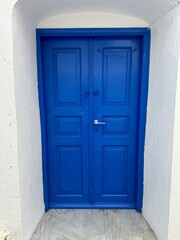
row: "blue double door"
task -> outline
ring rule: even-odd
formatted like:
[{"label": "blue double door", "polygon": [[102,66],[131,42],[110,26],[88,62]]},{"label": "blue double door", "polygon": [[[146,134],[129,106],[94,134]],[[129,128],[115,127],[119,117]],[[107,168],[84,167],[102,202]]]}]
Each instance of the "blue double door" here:
[{"label": "blue double door", "polygon": [[43,52],[42,56],[43,62],[44,102],[45,108],[47,167],[48,208],[136,208],[137,170],[137,147],[138,141],[137,130],[139,127],[138,110],[139,112],[139,86],[140,78],[139,74],[140,62],[140,40],[136,38],[47,38],[43,43]]}]

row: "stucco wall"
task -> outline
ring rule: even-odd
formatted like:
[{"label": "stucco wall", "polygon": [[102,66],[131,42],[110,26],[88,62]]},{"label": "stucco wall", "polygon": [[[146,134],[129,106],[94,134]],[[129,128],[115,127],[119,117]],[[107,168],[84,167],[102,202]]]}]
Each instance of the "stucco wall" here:
[{"label": "stucco wall", "polygon": [[15,100],[14,77],[13,52],[12,20],[11,14],[12,16],[13,1],[0,1],[0,230],[6,230],[7,233],[10,233],[18,239],[20,239],[21,231],[21,214],[20,201],[19,178],[18,156],[17,145],[17,128]]},{"label": "stucco wall", "polygon": [[[1,123],[0,130],[1,131],[0,146],[0,228],[12,233],[17,240],[28,240],[44,211],[44,206],[42,196],[42,168],[39,111],[37,87],[35,28],[42,19],[42,15],[48,17],[48,7],[42,8],[44,2],[35,0],[29,1],[21,0],[15,8],[12,20],[12,13],[13,7],[17,0],[0,0],[0,74],[1,78],[0,99],[1,103],[0,114]],[[176,87],[178,54],[179,40],[178,12],[177,8],[152,25],[152,41],[150,87],[148,106],[148,115],[145,158],[145,181],[144,214],[147,219],[161,240],[166,240],[168,232],[168,220],[169,222],[169,240],[176,240],[177,234],[178,224],[173,225],[173,221],[178,219],[176,209],[176,203],[177,197],[176,184],[170,189],[171,181],[171,168],[173,136],[174,110]],[[123,27],[144,26],[148,26],[146,22],[141,20],[109,13],[86,13],[86,19],[83,13],[79,14],[75,14],[58,16],[58,23],[56,18],[52,18],[41,22],[39,26],[44,27]],[[179,153],[177,149],[178,134],[174,139],[174,148],[172,178],[172,182],[174,185],[179,177],[176,170]],[[178,113],[174,128],[178,130]],[[177,99],[176,109],[178,109],[179,104]],[[106,17],[109,22],[102,21]],[[170,190],[173,195],[170,199]],[[169,219],[169,206],[170,208],[170,222]],[[13,51],[13,42],[14,44],[14,54]],[[26,7],[23,3],[27,3]],[[171,198],[171,204],[169,204]]]},{"label": "stucco wall", "polygon": [[93,27],[98,28],[125,27],[147,27],[148,23],[147,22],[140,19],[122,15],[118,14],[108,13],[104,12],[87,12],[83,13],[65,14],[63,14],[59,15],[48,18],[42,21],[38,24],[38,28],[95,28]]},{"label": "stucco wall", "polygon": [[[43,194],[42,175],[41,137],[40,130],[39,108],[37,86],[36,46],[36,40],[35,31],[37,24],[37,20],[33,17],[33,13],[28,11],[20,1],[13,11],[14,61],[15,93],[17,117],[18,158],[19,164],[19,178],[21,213],[22,237],[23,240],[29,239],[44,212]],[[112,18],[112,21],[109,26],[114,27],[125,25],[129,27],[140,25],[148,25],[145,22],[137,19],[118,16],[116,14],[100,13],[86,13],[87,20],[85,24],[81,24],[85,18],[83,14],[76,14],[69,22],[69,27],[104,27],[102,19],[107,17],[108,19]],[[62,26],[66,27],[67,16],[62,16],[58,26],[56,21],[56,27],[62,27]],[[89,19],[93,17],[93,18],[97,19],[93,21],[92,25],[89,25]],[[76,24],[74,23],[74,19],[76,19]],[[50,23],[49,19],[46,23]],[[51,26],[55,27],[51,22]],[[128,23],[127,19],[130,19]]]},{"label": "stucco wall", "polygon": [[[171,11],[151,26],[152,41],[151,46],[151,57],[149,87],[149,91],[146,136],[145,151],[144,194],[144,202],[143,213],[160,240],[164,240],[168,239],[169,210],[170,204],[171,176],[173,145],[174,114],[175,108],[175,102],[177,78],[178,61],[180,44],[180,23],[180,5]],[[175,171],[172,176],[172,183],[178,180],[178,178]],[[176,236],[169,238],[171,240],[176,240],[180,239]],[[171,201],[176,201],[177,196],[175,195]],[[178,156],[174,154],[174,158],[177,158]],[[174,187],[179,185],[174,185]]]},{"label": "stucco wall", "polygon": [[41,139],[40,120],[39,111],[37,73],[36,48],[36,22],[33,18],[31,13],[23,9],[23,5],[19,4],[14,8],[13,15],[13,25],[14,61],[15,93],[17,117],[18,143],[19,176],[20,182],[21,213],[22,231],[22,239],[25,240],[30,238],[37,225],[44,213],[43,187],[42,180],[42,168]]},{"label": "stucco wall", "polygon": [[[172,166],[172,180],[171,184],[170,205],[170,209],[169,214],[170,212],[169,221],[169,229],[168,236],[170,240],[178,240],[180,237],[180,57],[179,57],[178,78],[176,92],[175,116],[174,129],[173,151]],[[180,28],[180,18],[179,20],[179,30]],[[180,12],[179,10],[179,14],[180,16]]]}]

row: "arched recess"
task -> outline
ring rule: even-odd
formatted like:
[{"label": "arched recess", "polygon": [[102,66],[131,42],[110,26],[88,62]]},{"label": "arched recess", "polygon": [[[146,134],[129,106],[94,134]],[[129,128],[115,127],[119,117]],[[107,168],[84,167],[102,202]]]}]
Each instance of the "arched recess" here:
[{"label": "arched recess", "polygon": [[[34,1],[30,2],[20,0],[15,6],[13,12],[13,35],[14,57],[15,81],[15,93],[16,103],[17,121],[19,168],[20,190],[22,235],[23,239],[28,239],[31,235],[41,218],[44,212],[43,190],[42,177],[42,158],[40,122],[37,84],[36,44],[36,36],[35,31],[40,21],[46,15],[47,17],[50,13],[46,10],[42,15],[42,6],[37,3],[36,9],[39,5],[39,16],[37,16],[37,8],[33,13],[32,8]],[[106,23],[102,20],[106,18],[109,22],[108,27],[142,27],[147,26],[146,22],[140,19],[135,18],[112,13],[105,13],[80,13],[59,15],[58,17],[59,24],[54,25],[52,19],[48,19],[41,22],[39,26],[48,27],[47,24],[51,23],[51,27],[106,27]],[[67,25],[67,18],[69,20]],[[95,19],[92,22],[91,19]]]}]

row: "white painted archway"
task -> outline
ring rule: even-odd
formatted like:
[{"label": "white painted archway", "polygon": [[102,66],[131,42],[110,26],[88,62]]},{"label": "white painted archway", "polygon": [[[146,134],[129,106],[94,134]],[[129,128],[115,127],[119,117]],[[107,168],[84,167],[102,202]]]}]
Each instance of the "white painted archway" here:
[{"label": "white painted archway", "polygon": [[[29,0],[11,1],[5,0],[0,2],[0,19],[2,27],[0,31],[0,70],[2,78],[1,95],[3,109],[1,109],[0,114],[2,121],[1,129],[3,138],[0,143],[1,149],[2,168],[0,168],[0,183],[1,193],[0,202],[2,206],[0,210],[0,227],[16,234],[16,239],[29,239],[44,212],[42,177],[42,163],[39,110],[37,84],[36,47],[35,30],[37,26],[42,27],[143,27],[152,25],[152,34],[151,64],[149,94],[145,155],[145,172],[144,205],[143,211],[146,218],[155,232],[161,240],[176,240],[179,235],[177,230],[180,226],[180,219],[176,218],[176,210],[180,211],[175,205],[179,195],[175,187],[177,167],[177,160],[180,155],[176,145],[180,131],[177,120],[179,116],[177,110],[175,117],[175,106],[178,111],[178,98],[174,101],[180,90],[176,89],[180,39],[180,31],[176,32],[180,27],[180,10],[178,6],[167,12],[178,0],[131,1],[85,1],[79,0],[75,3],[68,1]],[[163,13],[166,13],[163,17],[156,21]],[[173,226],[174,218],[178,224]],[[173,143],[173,133],[174,135],[174,146]]]}]

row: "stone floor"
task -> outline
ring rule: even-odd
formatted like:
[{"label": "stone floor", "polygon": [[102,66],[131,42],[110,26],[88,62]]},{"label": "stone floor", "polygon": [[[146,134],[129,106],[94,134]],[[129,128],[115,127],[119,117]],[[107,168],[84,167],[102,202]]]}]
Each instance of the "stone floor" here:
[{"label": "stone floor", "polygon": [[157,240],[157,239],[142,215],[133,210],[50,210],[45,214],[32,237],[31,240]]}]

